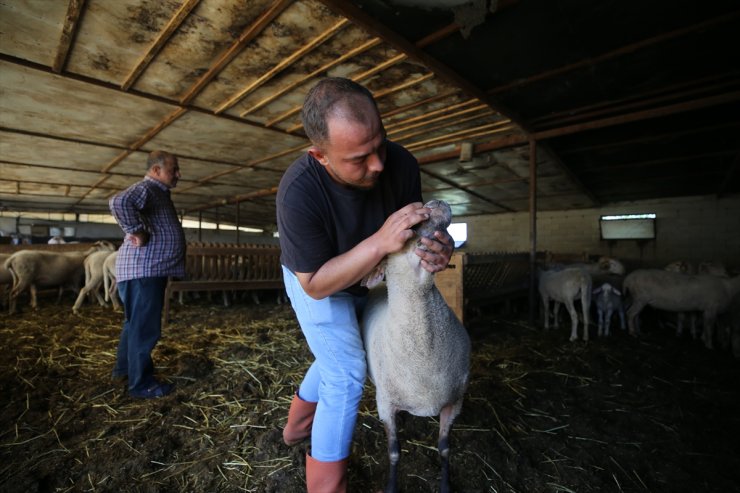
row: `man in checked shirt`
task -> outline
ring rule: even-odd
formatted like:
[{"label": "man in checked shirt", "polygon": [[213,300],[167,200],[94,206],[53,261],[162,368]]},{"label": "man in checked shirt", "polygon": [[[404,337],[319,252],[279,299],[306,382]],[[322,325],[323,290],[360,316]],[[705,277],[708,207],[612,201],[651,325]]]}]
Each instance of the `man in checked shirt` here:
[{"label": "man in checked shirt", "polygon": [[173,390],[175,385],[155,380],[151,353],[161,335],[161,319],[165,290],[168,276],[185,277],[185,236],[170,195],[170,189],[175,187],[180,176],[177,157],[164,151],[152,151],[147,159],[147,172],[144,179],[111,198],[109,205],[111,212],[125,234],[124,242],[119,250],[116,266],[116,276],[120,297],[123,303],[125,317],[112,376],[114,382],[122,382],[128,379],[129,395],[135,398],[156,398],[165,396]]}]

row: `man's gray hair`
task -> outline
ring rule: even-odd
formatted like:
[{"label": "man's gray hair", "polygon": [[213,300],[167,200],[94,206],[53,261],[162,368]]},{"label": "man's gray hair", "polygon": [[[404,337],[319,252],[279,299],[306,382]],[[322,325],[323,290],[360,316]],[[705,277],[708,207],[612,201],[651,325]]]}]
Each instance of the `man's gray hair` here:
[{"label": "man's gray hair", "polygon": [[173,159],[176,157],[174,155],[168,152],[159,150],[155,150],[150,153],[147,160],[147,170],[151,170],[155,166],[163,167],[169,157]]}]

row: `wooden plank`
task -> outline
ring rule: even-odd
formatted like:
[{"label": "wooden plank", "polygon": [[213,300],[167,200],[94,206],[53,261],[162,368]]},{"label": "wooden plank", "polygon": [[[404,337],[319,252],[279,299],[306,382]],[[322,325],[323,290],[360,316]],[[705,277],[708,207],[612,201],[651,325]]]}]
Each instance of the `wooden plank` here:
[{"label": "wooden plank", "polygon": [[154,58],[168,41],[173,34],[180,26],[200,0],[187,0],[178,10],[165,27],[150,46],[147,51],[132,70],[121,85],[121,89],[125,91],[129,89]]},{"label": "wooden plank", "polygon": [[464,289],[463,278],[466,254],[461,252],[454,252],[446,269],[435,274],[435,284],[447,303],[461,322],[464,323]]},{"label": "wooden plank", "polygon": [[86,0],[69,0],[68,7],[62,32],[52,68],[52,72],[60,73],[65,67],[71,45],[76,33],[80,17]]}]

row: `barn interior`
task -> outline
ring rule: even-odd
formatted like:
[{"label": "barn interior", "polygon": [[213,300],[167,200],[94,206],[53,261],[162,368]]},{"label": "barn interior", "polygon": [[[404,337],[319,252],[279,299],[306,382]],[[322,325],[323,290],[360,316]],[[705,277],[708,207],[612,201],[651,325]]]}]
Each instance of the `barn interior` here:
[{"label": "barn interior", "polygon": [[[366,86],[376,98],[389,139],[407,147],[419,160],[424,198],[448,201],[456,224],[464,226],[455,261],[469,269],[449,269],[439,284],[477,341],[472,384],[454,443],[453,484],[462,492],[731,491],[740,481],[736,437],[740,433],[737,350],[709,350],[688,335],[675,339],[676,320],[651,311],[644,337],[633,340],[612,321],[612,339],[570,344],[565,330],[545,332],[521,321],[533,315],[531,261],[593,261],[602,255],[618,259],[630,270],[681,261],[722,263],[730,276],[740,273],[740,59],[740,10],[735,0],[626,2],[613,0],[190,0],[73,0],[53,2],[0,0],[0,254],[34,246],[70,248],[70,243],[123,239],[107,208],[109,199],[143,177],[148,152],[162,149],[178,156],[183,178],[171,193],[192,244],[228,244],[230,249],[276,247],[275,196],[282,173],[310,146],[299,117],[305,93],[324,76],[346,76]],[[176,305],[157,361],[179,386],[174,401],[132,404],[121,387],[111,390],[107,379],[120,328],[121,314],[87,302],[76,316],[46,295],[38,311],[28,309],[25,297],[17,314],[0,316],[0,345],[9,349],[0,361],[0,455],[0,488],[9,491],[301,491],[306,448],[286,450],[279,439],[291,392],[310,358],[288,306],[243,297],[224,308],[216,290],[207,297]],[[364,491],[377,491],[385,474],[383,430],[368,390],[350,479]],[[435,424],[408,420],[402,474],[405,491],[436,491]],[[495,301],[496,315],[524,306],[514,319],[492,321],[481,314]],[[69,245],[45,245],[56,234]]]},{"label": "barn interior", "polygon": [[[147,153],[158,148],[178,154],[184,176],[172,196],[183,217],[228,228],[236,225],[269,238],[275,231],[275,191],[283,172],[309,145],[300,125],[300,106],[307,90],[322,76],[346,76],[367,86],[376,96],[389,138],[409,148],[419,159],[425,198],[440,198],[451,204],[455,221],[468,222],[470,251],[527,251],[530,247],[529,209],[538,211],[537,249],[567,252],[610,253],[668,262],[677,258],[729,260],[740,247],[735,220],[740,180],[738,149],[738,58],[732,55],[740,22],[735,2],[717,0],[705,3],[655,1],[643,6],[619,2],[533,1],[260,1],[244,3],[208,0],[161,3],[134,1],[4,2],[0,7],[1,114],[0,119],[0,204],[3,235],[34,232],[107,213],[109,198],[142,177]],[[599,216],[633,212],[657,212],[658,238],[647,248],[601,240]],[[563,240],[548,230],[551,217],[585,217],[555,229],[582,233],[578,239]],[[710,234],[712,247],[677,247],[686,229],[693,238]],[[513,235],[505,226],[512,222],[523,225]]]}]

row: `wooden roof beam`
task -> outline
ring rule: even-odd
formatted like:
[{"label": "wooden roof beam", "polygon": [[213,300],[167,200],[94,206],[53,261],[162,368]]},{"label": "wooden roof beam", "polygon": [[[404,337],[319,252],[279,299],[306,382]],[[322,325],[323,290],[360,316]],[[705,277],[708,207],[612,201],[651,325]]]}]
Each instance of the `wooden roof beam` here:
[{"label": "wooden roof beam", "polygon": [[[421,117],[426,117],[429,119],[420,121],[416,117],[416,122],[400,126],[397,128],[393,128],[388,132],[395,134],[415,129],[416,128],[429,126],[440,122],[444,122],[475,113],[480,113],[478,117],[485,115],[497,115],[488,105],[481,104],[473,107],[467,108],[447,114],[442,114],[441,116],[433,117],[433,115],[421,115]],[[405,121],[401,122],[401,124],[408,123]]]},{"label": "wooden roof beam", "polygon": [[497,207],[509,212],[513,212],[516,210],[497,202],[485,196],[466,187],[458,185],[453,181],[443,176],[425,169],[421,168],[421,172],[438,180],[454,188],[462,191]]},{"label": "wooden roof beam", "polygon": [[318,75],[324,73],[335,66],[366,51],[371,48],[381,43],[381,39],[376,37],[345,53],[341,56],[307,74],[295,81],[281,88],[268,97],[261,100],[242,112],[240,116],[244,117],[278,98],[293,89],[297,88]]},{"label": "wooden roof beam", "polygon": [[740,10],[729,14],[725,14],[691,26],[666,33],[618,48],[600,55],[550,70],[506,84],[487,90],[487,94],[494,95],[505,91],[564,74],[581,68],[588,67],[607,60],[635,52],[647,47],[687,35],[691,33],[707,29],[726,22],[733,21],[740,16]]},{"label": "wooden roof beam", "polygon": [[[421,121],[451,112],[480,102],[474,99],[470,99],[460,103],[443,107],[426,113],[419,114],[415,116],[386,125],[383,126],[387,131],[396,129],[397,127],[416,122]],[[477,108],[484,107],[488,108],[488,106],[484,104],[480,104]],[[380,115],[382,119],[385,115]]]},{"label": "wooden roof beam", "polygon": [[[451,127],[490,116],[494,112],[488,106],[484,105],[485,109],[484,113],[475,114],[464,118],[460,118],[450,122],[445,120],[429,126],[425,126],[413,132],[402,134],[392,133],[392,140],[396,142],[409,141],[407,140],[420,135],[428,134],[436,130]],[[510,123],[509,119],[496,122],[504,125]]]},{"label": "wooden roof beam", "polygon": [[354,23],[379,36],[394,47],[433,71],[438,76],[452,85],[458,87],[470,96],[474,97],[489,105],[495,111],[506,116],[526,131],[526,128],[519,117],[510,110],[494,100],[492,96],[473,84],[446,65],[423,51],[424,45],[420,46],[407,40],[387,27],[379,21],[372,18],[367,12],[350,2],[343,0],[319,0],[334,11],[348,18]]},{"label": "wooden roof beam", "polygon": [[85,0],[69,0],[68,7],[59,43],[52,67],[53,73],[61,73],[65,67],[73,40],[75,37],[83,11]]},{"label": "wooden roof beam", "polygon": [[260,33],[280,14],[289,6],[293,3],[293,0],[275,0],[271,6],[252,24],[245,29],[240,35],[238,39],[228,48],[214,61],[206,72],[179,98],[179,103],[185,105],[192,101],[209,82],[240,53],[242,49]]},{"label": "wooden roof beam", "polygon": [[381,119],[384,120],[393,116],[416,108],[428,104],[441,100],[454,95],[461,91],[457,89],[452,89],[454,90],[444,92],[428,98],[396,108],[381,115]]},{"label": "wooden roof beam", "polygon": [[497,122],[455,132],[442,136],[432,138],[412,143],[405,146],[410,150],[415,149],[426,144],[435,144],[440,141],[446,141],[450,139],[457,140],[462,140],[480,132],[486,133],[490,130],[496,129],[495,133],[509,130],[513,128],[511,125],[502,127],[502,125],[506,125],[511,122]]},{"label": "wooden roof beam", "polygon": [[121,85],[121,89],[125,91],[131,87],[152,61],[190,13],[198,4],[200,0],[186,0],[180,7],[164,28],[152,43],[146,52],[129,74]]},{"label": "wooden roof beam", "polygon": [[[349,77],[356,82],[366,79],[387,68],[408,58],[408,55],[402,53],[362,73]],[[423,38],[416,43],[417,48],[422,48],[442,39],[459,30],[461,27],[453,23]],[[269,127],[294,115],[300,112],[302,107],[298,106],[280,115],[266,124]],[[254,110],[251,108],[241,114],[243,116]],[[312,73],[312,76],[322,72],[317,71]]]},{"label": "wooden roof beam", "polygon": [[347,19],[342,18],[332,26],[307,43],[302,47],[281,61],[274,67],[268,71],[217,107],[214,112],[217,114],[222,112],[236,104],[249,94],[258,88],[304,56],[331,38],[350,23]]}]

